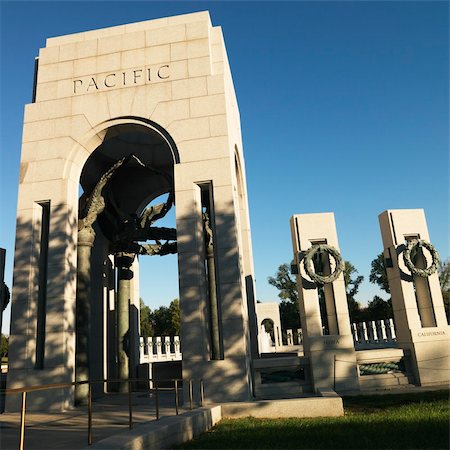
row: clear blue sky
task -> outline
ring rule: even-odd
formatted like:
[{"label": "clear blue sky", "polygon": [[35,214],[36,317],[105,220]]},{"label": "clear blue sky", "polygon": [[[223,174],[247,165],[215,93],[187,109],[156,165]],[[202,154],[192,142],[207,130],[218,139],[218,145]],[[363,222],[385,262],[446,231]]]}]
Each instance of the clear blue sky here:
[{"label": "clear blue sky", "polygon": [[[366,279],[357,298],[364,304],[378,291],[368,281],[370,262],[382,250],[377,215],[385,209],[402,208],[425,208],[432,241],[445,259],[449,255],[448,224],[449,214],[449,2],[418,1],[330,2],[20,2],[1,1],[1,142],[0,177],[1,199],[0,246],[7,249],[6,283],[11,287],[17,188],[24,104],[31,100],[34,58],[47,37],[196,11],[209,10],[213,24],[222,26],[240,108],[247,175],[258,300],[276,300],[277,292],[267,284],[267,277],[275,273],[278,265],[292,259],[289,225],[289,217],[295,213],[335,211],[342,256],[352,262]],[[153,259],[142,283],[142,296],[151,307],[166,303],[178,295],[175,257]],[[150,296],[149,285],[157,280],[158,295]]]}]

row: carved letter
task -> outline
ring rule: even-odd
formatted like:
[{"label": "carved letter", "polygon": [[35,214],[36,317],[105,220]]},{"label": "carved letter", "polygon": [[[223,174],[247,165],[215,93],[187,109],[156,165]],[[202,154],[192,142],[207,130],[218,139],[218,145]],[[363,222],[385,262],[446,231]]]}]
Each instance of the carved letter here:
[{"label": "carved letter", "polygon": [[73,83],[74,84],[73,88],[73,92],[75,95],[77,88],[77,84],[78,82],[80,87],[81,87],[83,83],[82,80],[74,80]]},{"label": "carved letter", "polygon": [[122,72],[123,76],[123,85],[126,85],[126,73],[124,72]]},{"label": "carved letter", "polygon": [[168,69],[169,67],[169,65],[165,65],[161,66],[158,70],[157,74],[160,79],[165,79],[169,78],[169,74],[166,75],[168,76],[162,76],[160,72],[161,72],[161,69],[166,68]]},{"label": "carved letter", "polygon": [[143,70],[141,69],[137,69],[139,70],[133,70],[134,80],[134,84],[138,83],[137,82],[137,78],[140,78],[141,76],[141,74]]},{"label": "carved letter", "polygon": [[96,90],[98,90],[98,86],[97,85],[94,77],[91,77],[91,79],[87,88],[87,90],[88,92],[90,87],[95,87]]},{"label": "carved letter", "polygon": [[[109,74],[105,77],[104,84],[105,86],[109,88],[110,87],[114,87],[115,85],[115,78],[116,74],[114,73],[110,74]],[[110,77],[114,77],[114,84],[108,84],[108,78]]]},{"label": "carved letter", "polygon": [[149,68],[147,69],[148,73],[148,81],[151,81],[151,68]]}]

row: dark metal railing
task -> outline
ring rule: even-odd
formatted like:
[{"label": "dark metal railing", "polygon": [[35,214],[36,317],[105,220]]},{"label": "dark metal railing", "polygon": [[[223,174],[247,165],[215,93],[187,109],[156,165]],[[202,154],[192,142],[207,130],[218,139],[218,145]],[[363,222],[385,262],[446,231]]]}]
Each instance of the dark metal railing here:
[{"label": "dark metal railing", "polygon": [[[148,389],[148,392],[154,393],[156,417],[156,421],[160,419],[159,391],[162,389],[158,387],[158,382],[173,382],[173,388],[162,388],[165,390],[174,390],[175,415],[179,415],[179,383],[182,379],[155,380],[146,378],[131,378],[126,380],[120,379],[109,379],[95,380],[67,383],[61,383],[0,390],[1,395],[16,394],[21,394],[20,436],[19,443],[20,441],[19,449],[24,450],[25,423],[26,419],[26,401],[28,392],[32,392],[73,387],[81,385],[88,384],[87,414],[88,412],[87,435],[88,446],[92,444],[92,385],[103,383],[122,383],[126,382],[128,386],[127,395],[128,393],[128,428],[132,430],[133,426],[132,391],[132,382],[148,382],[152,383],[153,387]],[[188,380],[189,390],[189,409],[193,410],[193,379]],[[204,391],[203,380],[199,380],[199,407],[202,407],[204,403]]]}]

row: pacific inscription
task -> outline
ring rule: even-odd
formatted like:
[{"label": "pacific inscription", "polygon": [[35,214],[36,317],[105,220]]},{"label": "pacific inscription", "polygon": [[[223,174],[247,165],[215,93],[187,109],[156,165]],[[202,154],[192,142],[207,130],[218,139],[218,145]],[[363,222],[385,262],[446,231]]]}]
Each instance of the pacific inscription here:
[{"label": "pacific inscription", "polygon": [[73,94],[85,93],[89,93],[117,87],[139,85],[147,84],[156,81],[170,79],[170,68],[168,64],[164,64],[164,65],[134,69],[125,71],[113,72],[102,75],[94,75],[72,80],[73,85],[72,90]]}]

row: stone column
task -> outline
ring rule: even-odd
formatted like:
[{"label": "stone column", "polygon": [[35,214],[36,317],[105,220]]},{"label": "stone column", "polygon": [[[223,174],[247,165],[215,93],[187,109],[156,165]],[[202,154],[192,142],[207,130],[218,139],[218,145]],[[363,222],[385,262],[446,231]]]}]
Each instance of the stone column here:
[{"label": "stone column", "polygon": [[[421,385],[446,384],[450,383],[450,327],[447,320],[437,272],[432,273],[425,277],[419,276],[411,272],[404,262],[403,255],[409,240],[419,240],[430,241],[424,210],[419,209],[387,210],[379,215],[380,228],[382,236],[386,269],[391,294],[397,340],[397,345],[406,352],[407,371],[412,375],[414,383]],[[414,263],[416,269],[423,269],[432,263],[429,251],[425,255],[419,245]]]},{"label": "stone column", "polygon": [[[309,358],[313,386],[316,391],[321,388],[333,389],[339,393],[359,390],[359,382],[356,355],[350,327],[350,322],[343,273],[333,280],[328,282],[323,286],[330,334],[324,335],[322,331],[322,321],[319,305],[319,294],[320,284],[311,279],[305,270],[303,262],[306,254],[316,243],[325,243],[339,251],[338,241],[335,222],[333,213],[319,213],[317,214],[304,214],[292,216],[291,221],[292,240],[294,252],[294,259],[298,269],[297,278],[297,286],[299,293],[299,306],[303,335],[303,343],[304,355]],[[323,275],[329,274],[331,269],[329,258],[322,255]]]},{"label": "stone column", "polygon": [[0,248],[0,332],[1,334],[2,325],[3,311],[5,308],[7,304],[6,299],[6,287],[4,283],[5,257],[6,259],[6,250],[2,248]]},{"label": "stone column", "polygon": [[[75,359],[76,363],[75,376],[77,382],[89,380],[89,348],[91,304],[90,306],[91,264],[90,265],[91,251],[95,238],[95,233],[90,225],[78,231],[77,264],[76,306],[76,352]],[[88,385],[84,384],[75,387],[75,404],[78,405],[86,404],[88,395]]]},{"label": "stone column", "polygon": [[[206,242],[206,255],[208,275],[209,295],[210,316],[211,336],[211,360],[220,360],[220,337],[219,322],[217,297],[216,276],[214,253],[214,247],[211,234],[209,237],[209,242]],[[212,233],[211,229],[208,230]]]},{"label": "stone column", "polygon": [[119,392],[127,392],[128,388],[126,380],[129,380],[130,340],[130,318],[129,309],[131,294],[131,285],[130,281],[134,275],[131,268],[135,255],[131,253],[118,253],[115,259],[115,263],[118,270],[117,314],[117,328],[118,350],[118,376],[120,380],[124,380],[119,384]]}]

